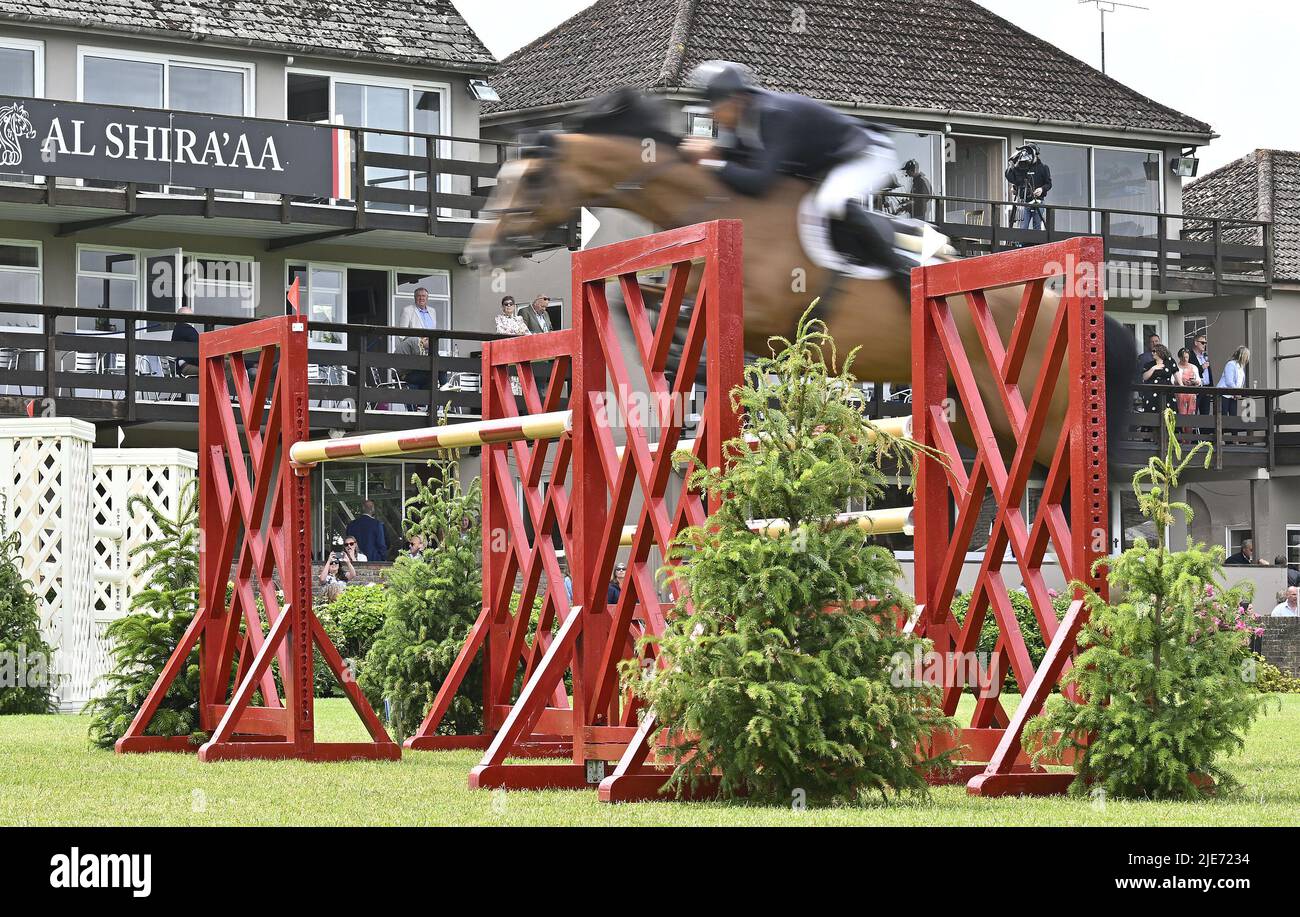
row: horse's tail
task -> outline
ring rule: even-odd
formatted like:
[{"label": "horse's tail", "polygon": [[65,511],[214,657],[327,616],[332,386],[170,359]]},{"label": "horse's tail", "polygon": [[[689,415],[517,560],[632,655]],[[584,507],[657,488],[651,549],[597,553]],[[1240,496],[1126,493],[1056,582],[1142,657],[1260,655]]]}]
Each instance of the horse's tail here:
[{"label": "horse's tail", "polygon": [[1132,409],[1132,398],[1137,370],[1137,356],[1132,337],[1117,319],[1107,315],[1105,322],[1106,398],[1108,450],[1113,456],[1126,430],[1126,416]]}]

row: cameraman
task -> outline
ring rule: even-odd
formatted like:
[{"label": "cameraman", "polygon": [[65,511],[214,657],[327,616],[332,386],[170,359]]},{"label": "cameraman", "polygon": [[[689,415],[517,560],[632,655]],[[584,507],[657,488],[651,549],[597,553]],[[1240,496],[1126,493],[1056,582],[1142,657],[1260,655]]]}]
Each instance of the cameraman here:
[{"label": "cameraman", "polygon": [[1011,186],[1014,200],[1019,206],[1018,219],[1014,221],[1018,229],[1042,229],[1044,225],[1042,204],[1052,186],[1050,167],[1041,160],[1039,147],[1032,142],[1018,148],[1009,159],[1009,166],[1005,172],[1005,178]]}]

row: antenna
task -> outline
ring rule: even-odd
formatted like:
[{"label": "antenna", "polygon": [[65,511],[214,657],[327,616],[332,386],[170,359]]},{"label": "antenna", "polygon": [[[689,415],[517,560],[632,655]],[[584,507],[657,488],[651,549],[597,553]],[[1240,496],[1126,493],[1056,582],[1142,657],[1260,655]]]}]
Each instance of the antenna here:
[{"label": "antenna", "polygon": [[1101,60],[1101,73],[1106,74],[1106,52],[1105,29],[1105,19],[1107,12],[1114,12],[1119,8],[1149,11],[1148,7],[1122,2],[1118,0],[1077,0],[1081,4],[1092,3],[1098,8],[1100,16],[1100,38]]}]

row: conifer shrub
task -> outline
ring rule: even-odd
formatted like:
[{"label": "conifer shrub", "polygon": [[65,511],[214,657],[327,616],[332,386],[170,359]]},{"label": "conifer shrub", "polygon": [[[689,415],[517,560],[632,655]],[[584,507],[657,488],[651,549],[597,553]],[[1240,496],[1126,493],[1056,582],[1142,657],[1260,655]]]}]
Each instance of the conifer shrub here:
[{"label": "conifer shrub", "polygon": [[53,688],[52,649],[41,634],[38,603],[31,582],[22,575],[19,559],[21,551],[19,532],[10,530],[7,498],[0,494],[0,714],[38,714],[54,712],[57,704]]},{"label": "conifer shrub", "polygon": [[[689,790],[717,771],[722,795],[788,803],[793,799],[856,802],[871,794],[926,793],[924,771],[945,763],[918,750],[933,733],[954,727],[939,709],[939,689],[928,685],[891,686],[892,661],[930,645],[900,630],[895,612],[912,604],[898,587],[901,571],[892,554],[855,526],[833,524],[851,500],[879,500],[893,465],[906,474],[916,454],[907,444],[874,431],[863,415],[851,374],[852,352],[837,369],[834,344],[822,323],[804,314],[793,341],[773,338],[771,354],[746,367],[744,384],[730,394],[733,405],[745,419],[743,432],[758,442],[753,448],[741,437],[726,444],[727,470],[693,467],[690,484],[722,502],[704,526],[683,531],[672,547],[665,585],[676,598],[674,614],[661,641],[645,641],[666,658],[659,667],[625,663],[624,678],[669,730],[667,741],[674,768],[668,792]],[[787,519],[789,531],[775,535],[750,531],[749,519]]]},{"label": "conifer shrub", "polygon": [[[477,478],[467,489],[461,486],[454,458],[433,463],[434,473],[427,482],[413,475],[416,492],[406,500],[406,530],[421,535],[427,547],[419,557],[400,556],[386,573],[387,602],[384,621],[366,655],[357,681],[368,699],[379,710],[387,699],[391,734],[399,741],[412,735],[429,709],[479,614],[482,598],[480,487]],[[444,734],[464,734],[482,730],[482,662],[476,658],[439,727]]]},{"label": "conifer shrub", "polygon": [[[89,734],[93,744],[108,749],[124,734],[197,611],[199,590],[199,550],[197,480],[193,478],[182,490],[175,515],[169,516],[159,506],[138,494],[128,501],[127,513],[141,511],[149,515],[158,533],[156,538],[133,549],[130,556],[143,555],[147,586],[130,597],[130,613],[109,624],[105,633],[111,644],[112,670],[102,678],[106,691],[87,705],[86,712],[92,716]],[[162,701],[145,734],[152,736],[194,735],[197,743],[199,722],[199,662],[197,645]]]},{"label": "conifer shrub", "polygon": [[1151,545],[1141,538],[1123,554],[1098,561],[1097,568],[1109,568],[1110,602],[1083,586],[1089,620],[1078,636],[1081,651],[1065,681],[1078,687],[1079,703],[1059,694],[1049,698],[1044,713],[1027,724],[1026,742],[1042,741],[1037,760],[1074,750],[1077,776],[1072,788],[1122,798],[1195,799],[1236,784],[1223,765],[1224,758],[1242,748],[1247,730],[1261,710],[1264,698],[1254,689],[1249,628],[1239,627],[1230,612],[1248,600],[1248,585],[1229,590],[1224,587],[1222,547],[1188,542],[1185,550],[1169,551],[1166,536],[1177,512],[1191,520],[1192,508],[1171,498],[1183,472],[1200,455],[1209,466],[1211,444],[1202,442],[1185,455],[1175,435],[1175,414],[1167,409],[1164,416],[1169,445],[1165,457],[1156,456],[1132,478],[1140,512],[1154,523],[1157,541]]}]

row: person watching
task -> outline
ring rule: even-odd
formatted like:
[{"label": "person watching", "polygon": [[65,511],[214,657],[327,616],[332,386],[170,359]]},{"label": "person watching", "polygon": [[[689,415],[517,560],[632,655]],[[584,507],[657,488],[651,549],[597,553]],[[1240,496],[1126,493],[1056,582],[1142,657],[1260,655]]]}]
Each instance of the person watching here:
[{"label": "person watching", "polygon": [[351,521],[346,527],[345,534],[357,540],[359,553],[378,561],[386,560],[388,556],[388,545],[386,532],[383,523],[375,517],[376,507],[372,500],[366,499],[362,504],[362,513]]},{"label": "person watching", "polygon": [[[190,323],[181,321],[175,324],[172,331],[171,339],[172,343],[188,343],[197,345],[200,336],[197,331]],[[199,373],[198,364],[188,357],[177,357],[175,362],[178,375],[186,377],[197,377]],[[193,307],[186,302],[177,308],[177,314],[184,315],[193,315]]]},{"label": "person watching", "polygon": [[1292,585],[1287,587],[1284,600],[1272,610],[1271,617],[1300,617],[1300,587]]}]

